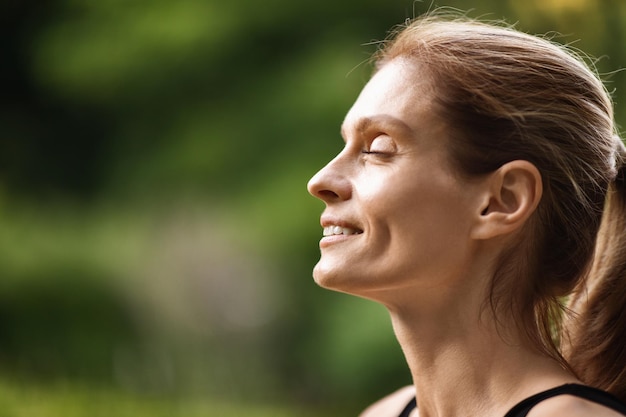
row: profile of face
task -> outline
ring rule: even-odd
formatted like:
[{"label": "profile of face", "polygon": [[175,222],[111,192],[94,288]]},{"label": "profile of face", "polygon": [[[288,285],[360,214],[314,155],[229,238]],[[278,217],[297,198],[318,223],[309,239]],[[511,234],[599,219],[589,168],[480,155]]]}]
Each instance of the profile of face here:
[{"label": "profile of face", "polygon": [[309,193],[325,202],[326,207],[321,217],[323,236],[320,242],[321,257],[313,272],[314,280],[323,287],[383,301],[387,293],[405,290],[410,287],[418,289],[456,285],[472,252],[471,238],[472,217],[481,203],[472,183],[457,175],[448,155],[449,142],[445,124],[433,112],[432,98],[437,92],[429,78],[415,63],[396,58],[381,68],[364,88],[346,117],[341,129],[345,144],[343,150],[308,182]]}]

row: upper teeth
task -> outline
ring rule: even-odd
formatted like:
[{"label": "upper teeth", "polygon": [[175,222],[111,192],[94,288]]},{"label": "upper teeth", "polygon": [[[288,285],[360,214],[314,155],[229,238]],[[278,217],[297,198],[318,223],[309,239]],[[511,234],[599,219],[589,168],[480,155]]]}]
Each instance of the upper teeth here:
[{"label": "upper teeth", "polygon": [[334,225],[335,226],[328,226],[324,227],[323,234],[323,236],[340,235],[351,235],[360,233],[358,230],[350,228],[338,226]]}]

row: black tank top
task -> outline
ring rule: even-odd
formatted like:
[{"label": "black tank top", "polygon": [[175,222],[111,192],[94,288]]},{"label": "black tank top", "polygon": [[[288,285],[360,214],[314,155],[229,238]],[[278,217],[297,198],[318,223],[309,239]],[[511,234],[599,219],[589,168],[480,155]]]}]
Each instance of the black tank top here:
[{"label": "black tank top", "polygon": [[[520,402],[511,409],[504,417],[525,417],[534,406],[546,399],[560,395],[573,395],[603,405],[616,411],[626,416],[626,405],[612,395],[604,391],[587,386],[576,384],[567,384],[536,394]],[[416,399],[413,398],[398,417],[408,417],[412,410],[416,408]]]}]

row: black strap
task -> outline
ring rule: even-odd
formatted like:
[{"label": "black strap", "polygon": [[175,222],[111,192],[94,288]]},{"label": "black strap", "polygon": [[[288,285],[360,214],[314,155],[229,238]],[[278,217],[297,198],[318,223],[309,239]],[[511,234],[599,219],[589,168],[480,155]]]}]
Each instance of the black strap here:
[{"label": "black strap", "polygon": [[[539,403],[549,398],[561,395],[572,395],[603,405],[616,411],[626,416],[626,405],[612,395],[604,391],[591,387],[578,384],[566,384],[561,386],[541,392],[523,400],[512,408],[504,417],[525,417],[532,408]],[[406,406],[398,417],[409,417],[412,410],[416,408],[416,398],[414,397]]]},{"label": "black strap", "polygon": [[409,417],[409,416],[412,411],[412,410],[416,408],[416,399],[414,396],[409,403],[408,403],[399,416],[400,417]]},{"label": "black strap", "polygon": [[512,408],[504,417],[522,417],[527,416],[528,412],[537,404],[549,398],[561,395],[573,395],[603,405],[616,411],[626,416],[626,405],[612,395],[604,391],[591,387],[578,384],[567,384],[538,393],[522,401]]}]

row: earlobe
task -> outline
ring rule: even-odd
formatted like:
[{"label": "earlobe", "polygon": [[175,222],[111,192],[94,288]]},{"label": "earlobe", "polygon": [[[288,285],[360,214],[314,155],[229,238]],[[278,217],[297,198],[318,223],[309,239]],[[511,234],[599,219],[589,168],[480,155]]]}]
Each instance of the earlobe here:
[{"label": "earlobe", "polygon": [[520,229],[537,208],[543,192],[541,175],[536,167],[528,161],[516,160],[505,164],[487,177],[483,204],[472,232],[472,237],[482,240],[508,234]]}]

